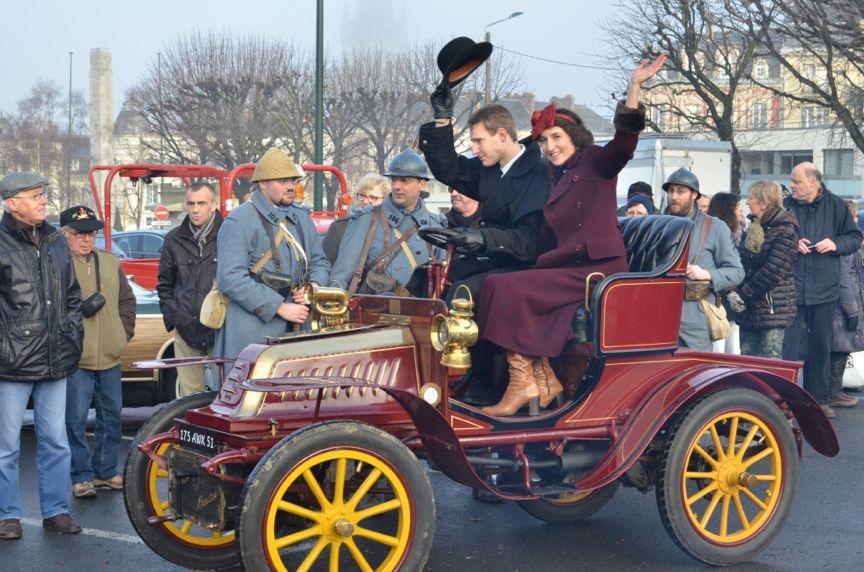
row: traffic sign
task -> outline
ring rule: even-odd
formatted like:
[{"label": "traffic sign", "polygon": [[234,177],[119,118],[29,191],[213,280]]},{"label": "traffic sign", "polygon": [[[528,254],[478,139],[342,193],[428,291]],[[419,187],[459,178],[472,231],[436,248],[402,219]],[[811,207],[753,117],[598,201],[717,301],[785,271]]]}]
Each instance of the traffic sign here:
[{"label": "traffic sign", "polygon": [[153,210],[155,219],[159,221],[165,221],[169,216],[169,211],[167,207],[159,203]]}]

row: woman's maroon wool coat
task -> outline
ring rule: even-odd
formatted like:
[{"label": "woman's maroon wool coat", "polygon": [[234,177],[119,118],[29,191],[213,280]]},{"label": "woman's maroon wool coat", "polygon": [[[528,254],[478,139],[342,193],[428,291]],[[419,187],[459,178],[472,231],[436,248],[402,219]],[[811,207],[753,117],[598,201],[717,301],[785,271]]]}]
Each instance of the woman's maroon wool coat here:
[{"label": "woman's maroon wool coat", "polygon": [[572,322],[577,308],[584,303],[586,277],[593,272],[601,272],[606,275],[627,270],[626,252],[616,214],[616,191],[617,175],[632,157],[641,130],[644,125],[644,107],[637,110],[628,109],[619,104],[615,117],[616,132],[613,139],[604,146],[592,146],[575,153],[566,163],[543,210],[545,220],[541,234],[548,250],[539,257],[533,269],[489,276],[485,279],[480,299],[478,313],[482,337],[510,351],[532,356],[558,356],[572,335]]}]

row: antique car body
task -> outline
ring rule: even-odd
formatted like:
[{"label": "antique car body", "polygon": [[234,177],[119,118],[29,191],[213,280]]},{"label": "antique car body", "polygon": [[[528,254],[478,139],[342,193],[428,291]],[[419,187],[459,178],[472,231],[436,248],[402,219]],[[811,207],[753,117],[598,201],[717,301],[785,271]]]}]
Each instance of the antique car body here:
[{"label": "antique car body", "polygon": [[[349,321],[248,346],[236,359],[186,360],[224,364],[228,370],[220,391],[175,401],[143,427],[127,462],[125,496],[131,520],[144,541],[163,557],[184,566],[218,568],[244,564],[247,569],[306,570],[316,563],[330,569],[420,570],[428,556],[435,520],[431,486],[414,458],[422,458],[456,482],[517,503],[531,515],[549,522],[571,522],[590,516],[608,501],[620,483],[646,491],[654,487],[665,528],[683,551],[704,562],[720,566],[748,559],[764,547],[779,530],[790,507],[803,437],[820,453],[833,457],[839,449],[835,433],[816,402],[797,383],[799,363],[677,349],[690,222],[677,217],[654,216],[621,220],[631,272],[595,278],[581,329],[553,365],[565,388],[565,397],[538,416],[491,417],[460,400],[462,370],[454,369],[453,354],[461,351],[456,311],[437,299],[354,296],[349,300]],[[179,361],[141,363],[145,368],[176,367]]]}]

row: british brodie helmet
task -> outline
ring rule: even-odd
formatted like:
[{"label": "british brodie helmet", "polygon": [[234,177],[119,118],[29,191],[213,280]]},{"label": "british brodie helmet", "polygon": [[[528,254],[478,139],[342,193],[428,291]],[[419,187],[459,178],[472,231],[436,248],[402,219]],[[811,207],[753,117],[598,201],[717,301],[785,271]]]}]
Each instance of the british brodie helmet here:
[{"label": "british brodie helmet", "polygon": [[384,176],[391,177],[412,177],[427,180],[432,179],[426,163],[421,155],[407,148],[394,157],[390,163]]}]

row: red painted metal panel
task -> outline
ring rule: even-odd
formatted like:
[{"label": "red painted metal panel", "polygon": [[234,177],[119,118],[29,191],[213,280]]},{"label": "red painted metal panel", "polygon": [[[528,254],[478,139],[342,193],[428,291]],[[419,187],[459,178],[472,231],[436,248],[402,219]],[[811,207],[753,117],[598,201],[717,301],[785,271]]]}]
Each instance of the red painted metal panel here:
[{"label": "red painted metal panel", "polygon": [[678,344],[684,285],[684,278],[638,279],[626,279],[616,280],[603,289],[599,322],[599,349],[604,353],[642,351],[675,348]]}]

